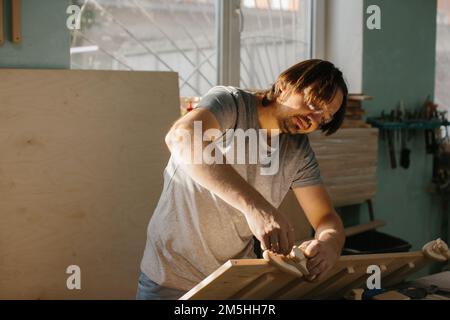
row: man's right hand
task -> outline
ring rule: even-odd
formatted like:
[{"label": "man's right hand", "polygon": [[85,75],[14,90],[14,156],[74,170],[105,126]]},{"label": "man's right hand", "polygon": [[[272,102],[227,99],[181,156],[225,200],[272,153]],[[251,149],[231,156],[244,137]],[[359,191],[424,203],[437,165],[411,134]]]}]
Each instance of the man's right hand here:
[{"label": "man's right hand", "polygon": [[275,253],[286,255],[290,253],[293,247],[295,239],[294,233],[294,229],[288,218],[282,213],[274,209],[270,212],[264,212],[258,211],[246,214],[246,219],[251,231],[260,242],[263,250],[270,250]]}]

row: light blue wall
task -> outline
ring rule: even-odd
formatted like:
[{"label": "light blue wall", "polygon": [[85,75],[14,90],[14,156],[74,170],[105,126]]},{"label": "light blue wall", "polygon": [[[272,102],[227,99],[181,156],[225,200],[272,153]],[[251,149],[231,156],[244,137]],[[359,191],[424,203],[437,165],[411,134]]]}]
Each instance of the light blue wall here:
[{"label": "light blue wall", "polygon": [[21,10],[22,18],[22,42],[18,44],[14,44],[9,41],[10,37],[10,14],[9,1],[5,1],[5,19],[4,23],[5,31],[5,38],[8,39],[0,48],[0,67],[5,68],[70,68],[70,32],[66,27],[66,21],[67,17],[66,10],[71,0],[21,0],[22,6]]},{"label": "light blue wall", "polygon": [[[369,116],[378,116],[383,109],[388,113],[397,106],[400,100],[404,101],[407,108],[419,108],[428,96],[433,97],[435,80],[436,0],[365,0],[364,9],[374,4],[381,7],[381,30],[364,30],[363,59],[363,93],[373,96],[374,100],[363,104]],[[387,143],[381,140],[379,144],[379,158],[377,180],[378,189],[374,202],[375,215],[388,223],[382,230],[406,240],[413,245],[413,250],[419,250],[423,244],[440,236],[441,220],[442,215],[440,198],[427,193],[427,187],[431,181],[432,173],[432,156],[425,153],[424,136],[423,131],[418,131],[417,135],[408,146],[412,151],[410,168],[406,170],[400,167],[391,170]],[[399,157],[399,144],[397,144],[397,162]]]}]

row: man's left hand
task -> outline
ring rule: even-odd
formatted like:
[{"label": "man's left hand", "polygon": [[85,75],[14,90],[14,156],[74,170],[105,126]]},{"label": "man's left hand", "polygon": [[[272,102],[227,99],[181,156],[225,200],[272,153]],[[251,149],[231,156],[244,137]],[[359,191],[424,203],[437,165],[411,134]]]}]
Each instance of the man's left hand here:
[{"label": "man's left hand", "polygon": [[337,250],[337,246],[331,240],[325,241],[315,239],[303,242],[300,246],[300,248],[303,252],[307,259],[308,257],[307,268],[310,273],[311,274],[305,278],[310,281],[319,281],[323,279],[326,275],[333,267],[337,261],[341,253]]}]

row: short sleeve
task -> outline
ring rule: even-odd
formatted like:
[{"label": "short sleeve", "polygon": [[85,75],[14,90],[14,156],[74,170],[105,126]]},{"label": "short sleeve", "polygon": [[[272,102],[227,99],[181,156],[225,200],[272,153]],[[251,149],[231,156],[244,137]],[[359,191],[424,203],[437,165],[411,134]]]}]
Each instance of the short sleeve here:
[{"label": "short sleeve", "polygon": [[309,144],[307,139],[303,149],[302,155],[304,154],[302,161],[294,177],[291,187],[292,189],[294,188],[310,186],[324,183],[321,179],[319,165],[315,156],[314,152]]},{"label": "short sleeve", "polygon": [[221,86],[217,86],[209,90],[206,95],[201,98],[196,108],[204,108],[211,112],[215,117],[221,127],[222,130],[231,129],[235,127],[237,121],[238,111],[238,107],[236,104],[232,89],[228,87]]}]

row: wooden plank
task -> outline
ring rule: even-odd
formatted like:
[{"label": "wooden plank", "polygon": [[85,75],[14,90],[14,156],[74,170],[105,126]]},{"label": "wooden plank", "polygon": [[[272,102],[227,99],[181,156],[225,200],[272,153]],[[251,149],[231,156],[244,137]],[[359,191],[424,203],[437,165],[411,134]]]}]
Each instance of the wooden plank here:
[{"label": "wooden plank", "polygon": [[374,230],[381,227],[385,225],[385,222],[381,220],[374,220],[367,223],[359,225],[346,228],[344,229],[345,233],[346,237],[347,237],[365,232],[370,230]]},{"label": "wooden plank", "polygon": [[[349,129],[342,129],[328,138],[319,133],[314,133],[309,135],[311,144],[319,164],[322,178],[333,202],[334,206],[342,206],[362,203],[369,199],[373,198],[376,192],[376,173],[378,146],[378,130],[372,128],[366,129],[353,128]],[[311,227],[296,199],[292,191],[289,191],[279,208],[281,212],[287,214],[294,226],[296,243],[311,236]]]},{"label": "wooden plank", "polygon": [[21,1],[19,0],[11,0],[11,41],[14,43],[20,43],[22,38],[21,17]]},{"label": "wooden plank", "polygon": [[277,293],[280,289],[285,287],[289,283],[298,278],[286,273],[280,272],[277,270],[274,272],[266,273],[261,276],[251,283],[244,288],[235,295],[230,298],[233,300],[237,299],[242,300],[249,299],[256,300],[269,299]]},{"label": "wooden plank", "polygon": [[[312,298],[321,291],[325,288],[327,288],[333,285],[333,281],[336,281],[341,278],[345,281],[351,281],[356,274],[355,271],[363,270],[361,266],[359,268],[357,264],[347,263],[340,263],[338,262],[328,274],[325,278],[319,281],[312,281],[303,283],[289,292],[287,292],[280,297],[280,299],[307,299]],[[350,268],[350,274],[348,271]],[[344,278],[343,275],[347,275]]]},{"label": "wooden plank", "polygon": [[383,284],[387,287],[393,286],[393,285],[397,284],[408,277],[409,275],[413,274],[428,264],[431,260],[425,257],[421,257],[423,258],[418,258],[414,260],[411,260],[409,263],[405,263],[401,270],[398,270],[398,272],[394,274],[390,275],[383,279]]},{"label": "wooden plank", "polygon": [[302,286],[308,283],[304,278],[301,278],[297,277],[292,279],[292,280],[288,282],[282,287],[278,290],[276,291],[270,296],[267,298],[272,300],[276,299],[280,299],[287,300],[290,293],[294,290],[296,290]]},{"label": "wooden plank", "polygon": [[346,283],[348,280],[347,276],[350,275],[355,274],[355,269],[351,266],[347,266],[338,271],[334,275],[329,277],[316,286],[311,290],[307,292],[304,298],[309,299],[315,298],[319,294],[324,293],[328,293],[331,287],[335,286],[338,282],[339,284],[342,282]]},{"label": "wooden plank", "polygon": [[387,291],[387,292],[377,295],[374,298],[373,296],[373,300],[411,300],[411,298],[396,291]]},{"label": "wooden plank", "polygon": [[[307,282],[300,278],[296,279],[279,272],[262,259],[230,260],[225,267],[220,268],[183,297],[181,299],[228,299],[232,297],[239,300],[239,293],[247,299],[253,298],[253,293],[257,298],[284,299],[321,298],[343,297],[344,293],[365,283],[368,276],[366,272],[369,265],[379,265],[382,270],[382,276],[396,270],[403,265],[414,262],[416,267],[423,267],[416,262],[420,260],[424,260],[422,252],[407,252],[403,253],[396,253],[361,255],[342,256],[324,280],[313,282]],[[270,289],[271,282],[276,285],[276,290]],[[277,283],[280,279],[282,283]]]},{"label": "wooden plank", "polygon": [[0,0],[0,46],[3,45],[4,41],[4,1],[2,0]]},{"label": "wooden plank", "polygon": [[213,300],[218,299],[227,299],[235,295],[241,290],[264,274],[276,271],[279,272],[276,268],[268,264],[268,262],[262,259],[242,259],[240,260],[229,260],[223,265],[180,298],[180,300],[186,300],[190,299],[195,300],[209,299]]},{"label": "wooden plank", "polygon": [[[0,210],[2,217],[0,225],[0,299],[134,299],[139,275],[139,266],[146,240],[146,229],[150,216],[158,201],[163,184],[163,172],[170,155],[163,139],[170,125],[179,117],[178,78],[176,73],[168,72],[85,71],[65,70],[24,70],[2,69],[0,76],[0,176]],[[81,290],[68,290],[66,268],[70,265],[78,265],[81,269]]]},{"label": "wooden plank", "polygon": [[341,206],[361,203],[375,196],[376,188],[376,171],[378,156],[378,130],[373,128],[348,128],[340,130],[331,136],[327,137],[322,134],[317,132],[309,135],[311,144],[314,151],[320,167],[322,178],[329,192],[334,205]]},{"label": "wooden plank", "polygon": [[[348,281],[347,284],[340,287],[336,287],[334,291],[330,293],[329,298],[339,298],[343,297],[348,296],[351,291],[362,288],[366,288],[366,283],[369,276],[367,273],[367,268],[368,264],[363,266],[359,266],[360,270],[359,275],[360,276]],[[395,265],[400,265],[394,260],[391,259],[383,261],[383,263],[379,265],[381,273],[381,278],[385,275],[390,273],[391,271],[396,269]]]}]

